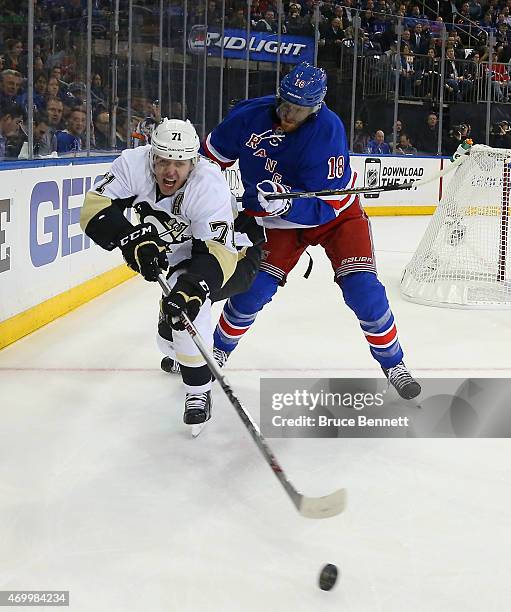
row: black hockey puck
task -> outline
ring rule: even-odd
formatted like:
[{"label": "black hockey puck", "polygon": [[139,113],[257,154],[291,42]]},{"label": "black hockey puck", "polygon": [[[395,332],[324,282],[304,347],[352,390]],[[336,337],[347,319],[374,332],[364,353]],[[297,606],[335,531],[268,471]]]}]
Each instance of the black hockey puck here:
[{"label": "black hockey puck", "polygon": [[336,565],[332,564],[326,564],[322,569],[320,573],[319,580],[319,586],[321,590],[328,591],[332,589],[336,583],[338,576],[338,569]]}]

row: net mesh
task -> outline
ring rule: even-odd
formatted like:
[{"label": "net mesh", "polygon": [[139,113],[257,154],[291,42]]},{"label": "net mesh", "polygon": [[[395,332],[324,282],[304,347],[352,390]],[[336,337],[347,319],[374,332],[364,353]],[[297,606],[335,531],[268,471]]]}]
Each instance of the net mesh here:
[{"label": "net mesh", "polygon": [[476,308],[500,308],[511,307],[511,286],[508,236],[511,150],[490,148],[483,145],[476,145],[456,170],[410,263],[406,266],[401,283],[402,293],[407,299],[436,306]]}]

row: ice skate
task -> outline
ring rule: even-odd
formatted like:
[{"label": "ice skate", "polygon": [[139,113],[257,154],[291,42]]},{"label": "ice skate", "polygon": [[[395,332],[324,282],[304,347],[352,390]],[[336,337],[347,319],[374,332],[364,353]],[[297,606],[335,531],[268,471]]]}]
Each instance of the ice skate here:
[{"label": "ice skate", "polygon": [[230,353],[214,347],[213,350],[213,356],[219,367],[221,368],[224,366],[226,362],[229,357]]},{"label": "ice skate", "polygon": [[193,438],[197,437],[201,432],[205,424],[211,417],[211,391],[197,394],[187,393],[185,400],[185,410],[183,419],[185,424],[191,425],[191,432]]},{"label": "ice skate", "polygon": [[195,394],[191,393],[186,393],[185,404],[185,410],[183,419],[185,424],[192,425],[203,423],[211,418],[211,392],[207,390],[207,392]]},{"label": "ice skate", "polygon": [[395,366],[387,369],[383,368],[382,369],[389,382],[403,399],[409,400],[418,396],[421,391],[421,386],[412,376],[402,361]]},{"label": "ice skate", "polygon": [[165,372],[169,373],[176,374],[180,373],[180,363],[170,357],[166,356],[161,361],[161,369]]}]

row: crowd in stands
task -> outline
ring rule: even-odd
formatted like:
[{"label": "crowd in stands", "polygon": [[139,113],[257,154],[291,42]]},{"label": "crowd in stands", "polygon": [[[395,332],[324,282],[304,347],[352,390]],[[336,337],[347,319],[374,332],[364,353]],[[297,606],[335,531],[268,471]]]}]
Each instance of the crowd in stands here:
[{"label": "crowd in stands", "polygon": [[[358,35],[357,47],[361,56],[373,58],[376,65],[400,71],[400,97],[437,100],[439,95],[441,38],[445,26],[447,34],[445,65],[444,99],[453,102],[474,102],[485,83],[491,61],[491,100],[506,103],[510,98],[509,64],[511,59],[511,0],[471,0],[467,2],[400,0],[344,0],[340,3],[324,0],[319,3],[318,63],[328,69],[339,70],[343,56],[353,59],[356,31]],[[76,153],[84,149],[88,121],[85,108],[86,86],[84,53],[86,2],[82,0],[34,0],[35,16],[33,71],[34,156]],[[28,96],[27,89],[28,70],[26,4],[13,0],[4,0],[0,22],[0,158],[26,157]],[[98,150],[123,147],[145,141],[144,131],[159,119],[160,108],[151,100],[140,96],[133,103],[133,125],[127,126],[127,113],[121,110],[116,117],[116,131],[112,133],[105,69],[94,65],[90,84],[92,108],[90,120],[91,148]],[[226,27],[246,29],[248,18],[254,31],[276,33],[280,24],[282,33],[315,37],[315,10],[318,0],[283,1],[279,20],[277,3],[270,0],[253,0],[248,14],[246,0],[226,0]],[[385,135],[393,133],[391,126],[383,126],[369,135],[361,118],[355,122],[353,151],[375,155],[395,152],[407,155],[417,153],[436,154],[438,149],[438,117],[436,112],[423,111],[424,121],[408,131],[400,124],[395,143],[389,143]],[[188,0],[189,27],[204,22],[204,0]],[[208,27],[218,27],[222,20],[222,2],[208,0]],[[508,142],[509,123],[493,125],[492,136],[495,142]],[[94,0],[94,12],[108,22],[112,3],[106,0]],[[449,153],[464,126],[453,126],[442,152]],[[174,23],[179,23],[183,2],[168,2]],[[160,3],[155,0],[138,0],[137,6],[158,11]],[[59,25],[56,44],[51,45],[49,33],[55,24]],[[489,45],[489,34],[495,37],[496,45],[493,52]],[[403,25],[398,38],[398,19]]]}]

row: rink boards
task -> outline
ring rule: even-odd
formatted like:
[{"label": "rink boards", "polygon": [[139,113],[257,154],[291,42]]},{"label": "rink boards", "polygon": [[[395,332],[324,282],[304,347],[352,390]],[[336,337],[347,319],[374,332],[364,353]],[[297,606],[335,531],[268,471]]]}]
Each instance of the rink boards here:
[{"label": "rink boards", "polygon": [[[119,251],[108,252],[95,245],[82,232],[79,225],[79,210],[88,189],[104,175],[114,157],[40,160],[29,165],[25,162],[4,163],[0,168],[0,349],[122,282],[134,274],[125,266]],[[352,165],[357,174],[357,187],[376,182],[381,185],[396,184],[435,175],[447,161],[440,158],[352,156]],[[443,186],[439,179],[414,191],[401,191],[363,196],[362,202],[369,215],[431,214],[439,200]],[[226,177],[233,192],[241,196],[242,186],[238,170],[234,167],[226,170]]]}]

